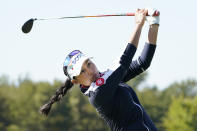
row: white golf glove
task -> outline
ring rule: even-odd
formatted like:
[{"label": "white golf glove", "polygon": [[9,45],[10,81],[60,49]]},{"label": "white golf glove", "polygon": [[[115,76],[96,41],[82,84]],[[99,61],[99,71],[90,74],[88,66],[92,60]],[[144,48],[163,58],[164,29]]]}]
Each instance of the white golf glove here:
[{"label": "white golf glove", "polygon": [[156,11],[158,11],[156,9],[152,8],[146,8],[148,11],[148,15],[150,16],[146,16],[146,21],[150,24],[148,25],[158,24],[159,25],[160,20],[159,16],[153,16],[155,12]]}]

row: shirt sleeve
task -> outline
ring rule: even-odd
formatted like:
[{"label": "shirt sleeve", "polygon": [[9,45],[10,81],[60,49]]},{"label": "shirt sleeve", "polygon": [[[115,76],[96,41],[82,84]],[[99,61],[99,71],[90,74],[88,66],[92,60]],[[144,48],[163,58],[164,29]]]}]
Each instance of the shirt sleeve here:
[{"label": "shirt sleeve", "polygon": [[124,79],[123,77],[122,82],[126,82],[131,79],[143,72],[150,66],[151,62],[155,52],[156,47],[157,46],[149,43],[146,43],[141,54],[138,58],[137,60],[131,62],[129,68],[124,76]]},{"label": "shirt sleeve", "polygon": [[106,82],[106,83],[110,83],[110,85],[116,85],[120,83],[124,77],[129,67],[134,55],[135,55],[136,49],[136,47],[132,44],[129,43],[126,48],[123,54],[120,59],[120,63],[119,61],[120,64],[118,68],[109,76]]},{"label": "shirt sleeve", "polygon": [[[136,47],[132,44],[129,43],[126,48],[123,54],[120,59],[120,64],[118,68],[107,78],[106,83],[99,88],[98,88],[96,92],[96,96],[94,95],[95,98],[93,98],[93,96],[91,102],[92,100],[93,102],[97,95],[97,102],[107,103],[107,101],[111,101],[112,100],[115,93],[117,89],[117,87],[124,77],[127,72],[127,71],[129,67],[133,57],[136,51]],[[106,98],[107,95],[107,100]]]}]

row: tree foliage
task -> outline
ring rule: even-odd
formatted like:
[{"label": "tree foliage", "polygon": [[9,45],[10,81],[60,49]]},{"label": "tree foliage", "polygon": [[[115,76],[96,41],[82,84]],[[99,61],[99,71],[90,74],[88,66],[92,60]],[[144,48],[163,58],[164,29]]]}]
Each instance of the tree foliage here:
[{"label": "tree foliage", "polygon": [[[89,103],[87,97],[83,95],[80,91],[78,87],[73,87],[65,97],[59,102],[53,105],[51,112],[48,117],[42,116],[39,112],[40,106],[49,101],[50,97],[54,94],[57,88],[59,88],[62,82],[57,80],[50,83],[45,81],[35,82],[28,78],[19,79],[18,83],[11,83],[8,76],[1,76],[0,79],[0,130],[5,131],[48,131],[52,131],[56,130],[61,131],[107,131],[111,130],[107,126],[105,122],[101,119],[95,109]],[[197,127],[196,125],[197,121],[197,95],[197,80],[187,79],[180,82],[175,82],[163,90],[158,90],[158,86],[150,87],[145,87],[142,89],[138,89],[147,77],[147,73],[144,73],[128,82],[136,91],[141,103],[151,117],[153,121],[156,125],[160,131],[165,131],[163,130],[172,131],[176,130],[185,131],[194,131]]]},{"label": "tree foliage", "polygon": [[166,116],[163,120],[163,124],[167,131],[176,131],[174,130],[183,131],[196,131],[197,127],[197,109],[197,98],[193,99],[189,98],[185,98],[182,96],[181,96],[177,98],[173,98],[173,100],[168,112],[167,112]]}]

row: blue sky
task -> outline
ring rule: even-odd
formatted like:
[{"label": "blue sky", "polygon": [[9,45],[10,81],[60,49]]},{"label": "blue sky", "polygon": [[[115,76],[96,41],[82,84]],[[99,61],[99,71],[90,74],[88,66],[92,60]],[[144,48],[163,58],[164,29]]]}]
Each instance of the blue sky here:
[{"label": "blue sky", "polygon": [[[153,0],[98,0],[86,0],[80,1],[74,0],[70,1],[66,0],[34,0],[30,1],[20,0],[15,1],[11,0],[2,0],[0,3],[0,14],[1,18],[0,31],[0,75],[7,74],[11,80],[16,81],[19,76],[25,76],[27,73],[33,80],[38,81],[43,80],[48,81],[52,81],[56,78],[62,80],[66,79],[62,70],[62,66],[64,59],[68,53],[74,49],[78,49],[90,56],[94,56],[94,61],[102,72],[103,71],[110,67],[114,61],[118,58],[120,53],[126,45],[132,32],[134,25],[134,17],[120,17],[98,18],[75,19],[42,21],[36,21],[32,30],[29,34],[23,34],[21,31],[21,27],[25,21],[31,18],[42,18],[68,16],[83,15],[111,14],[115,13],[134,12],[137,8],[150,7],[154,7],[161,11],[161,16],[160,27],[158,36],[157,49],[151,65],[148,70],[149,76],[146,83],[149,85],[157,85],[161,90],[175,81],[180,81],[189,78],[197,79],[197,61],[195,57],[197,56],[197,47],[196,43],[197,27],[196,25],[197,21],[196,8],[197,2],[194,0],[181,1],[175,0],[174,1],[168,0],[163,1]],[[136,59],[140,54],[147,38],[148,25],[146,23],[142,32],[138,49],[134,59]]]}]

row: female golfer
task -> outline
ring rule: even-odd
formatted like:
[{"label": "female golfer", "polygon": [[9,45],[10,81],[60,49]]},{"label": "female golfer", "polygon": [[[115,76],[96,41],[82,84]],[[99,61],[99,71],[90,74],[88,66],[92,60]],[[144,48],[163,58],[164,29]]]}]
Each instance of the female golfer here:
[{"label": "female golfer", "polygon": [[[150,10],[138,9],[135,14],[135,27],[128,44],[125,50],[120,59],[120,63],[119,67],[115,70],[108,70],[104,72],[99,72],[96,66],[91,60],[91,58],[86,56],[81,52],[77,50],[72,51],[66,58],[64,62],[63,68],[65,74],[68,78],[65,83],[61,88],[57,90],[55,95],[49,100],[51,101],[40,108],[41,112],[47,116],[53,103],[60,100],[74,84],[80,84],[80,88],[83,93],[89,97],[90,102],[96,109],[100,115],[106,122],[108,124],[112,131],[157,131],[157,129],[147,114],[145,110],[140,103],[133,89],[124,83],[138,75],[144,71],[149,67],[153,57],[155,51],[156,45],[157,36],[159,24],[159,17],[152,16],[146,17],[146,14],[152,12]],[[131,61],[136,51],[142,28],[144,24],[145,18],[150,25],[148,35],[148,39],[140,56],[136,61]]]}]

